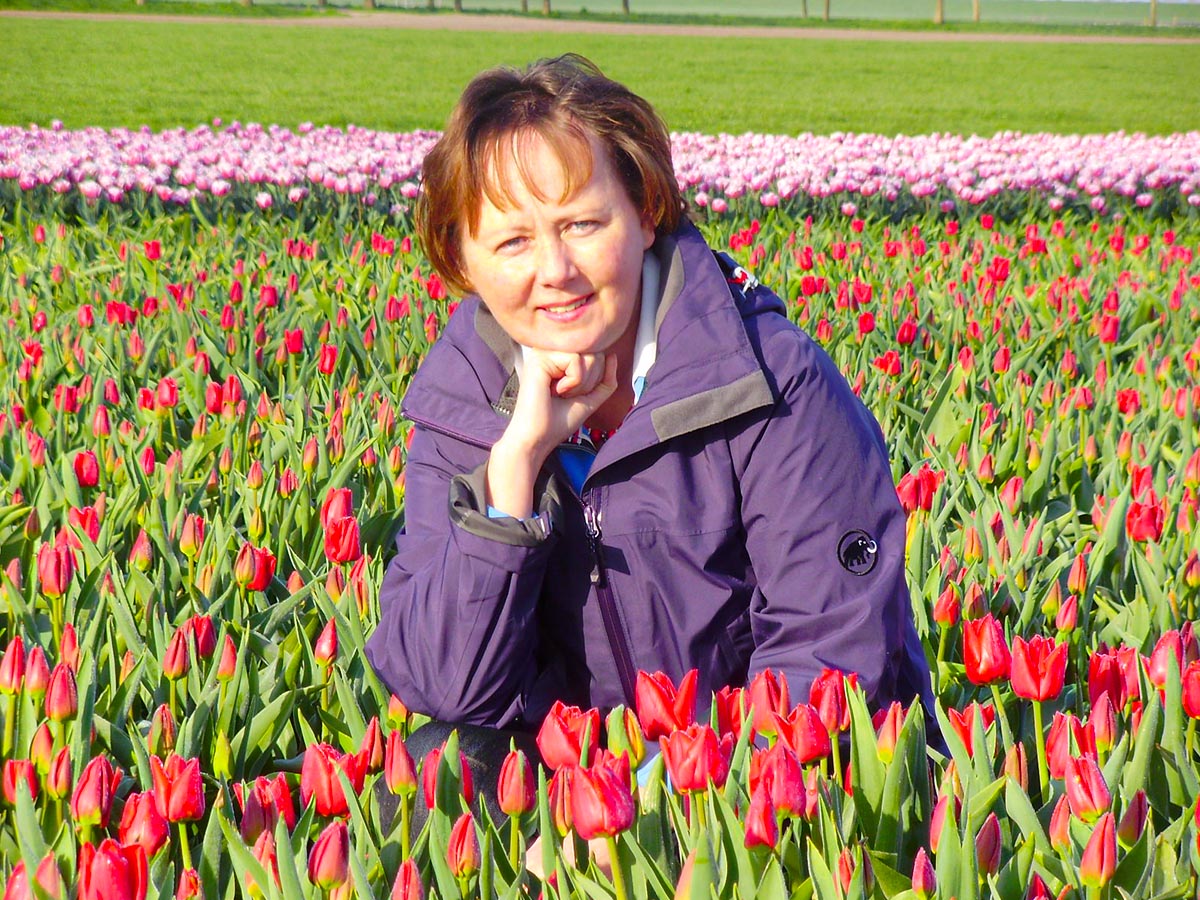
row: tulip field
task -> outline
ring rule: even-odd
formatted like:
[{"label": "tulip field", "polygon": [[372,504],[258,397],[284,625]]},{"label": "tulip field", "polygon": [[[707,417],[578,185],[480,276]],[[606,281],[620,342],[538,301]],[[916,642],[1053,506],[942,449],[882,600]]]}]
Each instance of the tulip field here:
[{"label": "tulip field", "polygon": [[1200,880],[1200,647],[1192,625],[1200,611],[1200,132],[1166,136],[674,136],[676,167],[697,225],[786,300],[791,316],[825,347],[884,428],[908,525],[908,572],[916,622],[932,669],[937,708],[870,708],[852,673],[828,670],[813,684],[789,684],[769,671],[711,698],[696,698],[693,674],[640,673],[633,710],[554,709],[537,736],[544,768],[514,750],[499,775],[499,808],[488,808],[457,741],[415,760],[404,741],[424,719],[378,683],[361,651],[379,618],[378,589],[403,512],[408,424],[397,413],[408,381],[456,306],[412,239],[421,160],[436,134],[219,124],[163,132],[0,128],[0,752],[0,880],[8,898],[538,898],[955,898],[1153,900],[1196,897]]}]

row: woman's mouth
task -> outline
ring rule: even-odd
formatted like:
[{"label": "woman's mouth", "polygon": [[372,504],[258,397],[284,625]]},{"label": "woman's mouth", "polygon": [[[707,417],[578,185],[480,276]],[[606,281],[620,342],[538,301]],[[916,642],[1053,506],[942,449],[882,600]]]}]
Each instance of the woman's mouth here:
[{"label": "woman's mouth", "polygon": [[569,320],[587,305],[591,302],[595,295],[590,294],[569,303],[553,306],[542,307],[541,311],[552,318],[559,320]]}]

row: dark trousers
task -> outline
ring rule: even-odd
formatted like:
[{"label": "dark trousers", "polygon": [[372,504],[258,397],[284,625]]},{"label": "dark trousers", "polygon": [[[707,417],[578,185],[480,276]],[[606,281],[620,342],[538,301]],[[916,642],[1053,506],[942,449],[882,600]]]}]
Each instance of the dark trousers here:
[{"label": "dark trousers", "polygon": [[[498,805],[497,790],[501,768],[512,744],[526,755],[535,771],[541,760],[534,734],[526,732],[432,721],[415,730],[405,742],[408,752],[419,767],[430,751],[443,746],[453,730],[458,732],[459,748],[471,773],[477,808],[479,798],[483,798],[493,821],[499,823],[505,817]],[[376,796],[385,833],[390,829],[399,807],[398,798],[390,792],[381,778],[377,783]],[[419,790],[412,811],[412,830],[414,837],[423,826],[429,812],[423,790]]]}]

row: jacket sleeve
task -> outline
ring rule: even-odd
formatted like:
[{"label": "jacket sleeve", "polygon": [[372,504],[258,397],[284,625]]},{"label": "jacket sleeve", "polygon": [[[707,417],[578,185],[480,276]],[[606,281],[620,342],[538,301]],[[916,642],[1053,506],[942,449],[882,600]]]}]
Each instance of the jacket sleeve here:
[{"label": "jacket sleeve", "polygon": [[794,699],[804,698],[823,666],[855,673],[873,705],[930,696],[927,662],[913,625],[905,574],[905,517],[897,499],[881,430],[826,353],[797,328],[779,326],[763,337],[763,358],[778,400],[765,418],[742,434],[740,487],[748,553],[760,588],[750,611],[753,640],[750,675],[768,668],[786,673]]},{"label": "jacket sleeve", "polygon": [[411,708],[446,722],[504,727],[521,718],[526,697],[536,679],[536,611],[547,559],[555,539],[554,522],[561,517],[553,486],[541,484],[538,515],[527,520],[487,518],[483,485],[487,451],[417,426],[406,467],[406,525],[397,538],[397,553],[387,568],[380,593],[381,621],[366,645],[367,658],[385,685]]}]

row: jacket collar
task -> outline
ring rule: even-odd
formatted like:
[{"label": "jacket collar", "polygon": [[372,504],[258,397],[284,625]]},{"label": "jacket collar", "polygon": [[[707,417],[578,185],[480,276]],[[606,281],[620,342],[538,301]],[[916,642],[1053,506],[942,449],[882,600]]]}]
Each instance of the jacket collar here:
[{"label": "jacket collar", "polygon": [[[617,433],[604,445],[592,471],[652,445],[773,403],[775,398],[742,321],[757,310],[739,307],[722,270],[698,230],[686,220],[673,234],[660,237],[650,250],[658,256],[662,273],[657,318],[657,360],[648,375],[643,394]],[[518,385],[513,365],[517,348],[476,296],[464,300],[413,379],[402,405],[402,413],[410,420],[488,448],[502,435],[512,411]],[[767,308],[778,309],[778,299]]]}]

